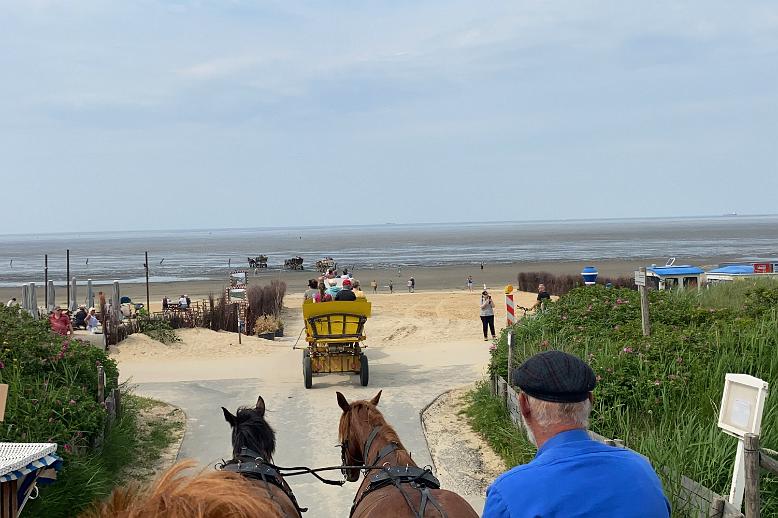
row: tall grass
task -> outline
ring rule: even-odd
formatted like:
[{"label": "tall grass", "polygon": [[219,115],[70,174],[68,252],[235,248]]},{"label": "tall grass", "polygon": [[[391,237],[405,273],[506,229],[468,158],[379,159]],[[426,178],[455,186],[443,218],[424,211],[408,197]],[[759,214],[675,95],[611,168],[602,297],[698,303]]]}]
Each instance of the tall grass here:
[{"label": "tall grass", "polygon": [[[736,441],[719,430],[716,424],[725,375],[730,372],[746,373],[773,383],[778,379],[778,282],[734,283],[700,291],[651,293],[652,336],[645,338],[641,334],[639,301],[636,293],[630,290],[609,290],[601,287],[579,288],[548,305],[546,312],[532,320],[524,320],[513,328],[517,341],[516,365],[535,353],[552,348],[565,350],[579,356],[591,365],[599,378],[591,424],[592,429],[604,436],[623,439],[628,446],[648,456],[659,469],[667,493],[679,513],[683,513],[679,496],[679,476],[684,475],[721,494],[728,494]],[[766,403],[761,434],[761,445],[775,450],[778,446],[778,397],[770,396]],[[774,476],[761,478],[763,515],[778,515],[778,482]],[[504,332],[490,364],[491,372],[507,375],[507,346]]]}]

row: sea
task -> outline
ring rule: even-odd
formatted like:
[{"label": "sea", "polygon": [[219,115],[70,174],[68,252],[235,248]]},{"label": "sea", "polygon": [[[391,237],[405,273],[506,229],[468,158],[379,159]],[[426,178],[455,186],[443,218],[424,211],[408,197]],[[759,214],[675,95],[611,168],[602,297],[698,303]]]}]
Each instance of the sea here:
[{"label": "sea", "polygon": [[14,287],[26,282],[43,283],[44,257],[48,253],[48,275],[59,284],[64,284],[66,277],[66,254],[69,249],[71,275],[81,280],[90,278],[97,284],[118,280],[127,283],[145,282],[144,253],[148,251],[150,282],[186,281],[222,278],[227,270],[248,268],[247,258],[262,254],[268,256],[269,269],[281,269],[285,259],[300,255],[309,270],[319,258],[333,257],[341,268],[368,269],[445,266],[488,263],[547,262],[648,259],[653,258],[725,258],[731,261],[749,261],[778,257],[778,215],[754,216],[729,215],[713,217],[425,224],[386,224],[382,225],[104,232],[88,232],[24,235],[0,235],[0,287]]}]

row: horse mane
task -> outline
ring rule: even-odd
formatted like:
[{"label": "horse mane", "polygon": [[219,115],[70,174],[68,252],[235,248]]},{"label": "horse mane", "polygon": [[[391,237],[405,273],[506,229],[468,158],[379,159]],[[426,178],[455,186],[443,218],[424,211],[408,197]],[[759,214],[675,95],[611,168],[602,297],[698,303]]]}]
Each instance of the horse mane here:
[{"label": "horse mane", "polygon": [[[405,449],[396,431],[386,420],[378,408],[367,400],[352,401],[350,412],[356,412],[362,410],[366,413],[368,430],[376,426],[381,426],[379,436],[390,442],[397,444],[400,449]],[[342,419],[339,424],[339,433],[342,440],[347,430],[346,420]],[[360,444],[360,449],[364,446]]]},{"label": "horse mane", "polygon": [[248,448],[266,456],[265,460],[271,461],[275,450],[275,432],[266,421],[263,414],[260,414],[255,408],[249,407],[240,407],[236,412],[237,423],[232,429],[232,433],[233,455],[237,457],[243,447]]},{"label": "horse mane", "polygon": [[267,501],[265,494],[261,487],[235,473],[220,471],[205,471],[188,476],[182,472],[196,466],[195,461],[184,461],[173,466],[163,473],[150,485],[144,488],[134,485],[117,488],[106,501],[93,504],[87,511],[82,514],[80,518],[137,518],[151,516],[162,518],[221,518],[227,516],[234,518],[251,518],[259,516],[278,517],[283,516],[280,509]]}]

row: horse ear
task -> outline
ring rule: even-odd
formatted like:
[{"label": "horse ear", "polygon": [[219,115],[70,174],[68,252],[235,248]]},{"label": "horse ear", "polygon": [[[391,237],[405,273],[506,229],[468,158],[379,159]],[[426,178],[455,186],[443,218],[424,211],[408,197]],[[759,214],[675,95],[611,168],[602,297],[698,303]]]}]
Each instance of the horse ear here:
[{"label": "horse ear", "polygon": [[237,422],[237,418],[226,409],[225,407],[221,407],[223,411],[225,419],[232,427],[236,426]]},{"label": "horse ear", "polygon": [[379,391],[374,398],[371,399],[370,403],[374,405],[375,406],[377,406],[378,403],[381,395],[382,394],[382,390],[379,390]]},{"label": "horse ear", "polygon": [[260,397],[259,395],[255,408],[257,412],[258,412],[260,416],[264,416],[265,412],[265,404],[264,400],[261,395]]},{"label": "horse ear", "polygon": [[343,395],[342,393],[338,392],[336,392],[338,404],[343,411],[345,413],[349,411],[350,409],[350,405],[349,403]]}]

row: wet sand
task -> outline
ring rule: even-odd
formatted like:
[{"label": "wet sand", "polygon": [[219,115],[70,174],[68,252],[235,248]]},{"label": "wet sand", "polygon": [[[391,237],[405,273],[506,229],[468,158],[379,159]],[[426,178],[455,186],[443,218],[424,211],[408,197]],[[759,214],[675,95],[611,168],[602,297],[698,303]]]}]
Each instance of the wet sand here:
[{"label": "wet sand", "polygon": [[[355,278],[359,279],[366,290],[370,290],[370,282],[374,279],[379,283],[379,293],[389,293],[388,285],[391,280],[395,292],[407,292],[407,280],[414,276],[416,283],[416,291],[466,290],[466,277],[472,274],[475,290],[482,289],[484,284],[491,290],[501,290],[507,284],[517,285],[517,277],[519,272],[541,271],[557,274],[579,275],[586,262],[520,262],[508,264],[491,264],[486,262],[482,271],[478,265],[434,267],[408,267],[400,270],[380,269],[364,269],[354,271]],[[175,301],[183,294],[188,294],[192,300],[205,299],[210,294],[220,296],[227,284],[226,279],[155,283],[149,284],[149,295],[153,310],[160,308],[162,296],[166,296]],[[268,270],[249,275],[249,284],[265,284],[275,279],[285,281],[288,286],[288,293],[302,293],[306,288],[307,280],[320,275],[314,271],[288,271]],[[638,267],[653,264],[665,264],[665,258],[643,261],[593,261],[602,276],[630,276]],[[146,289],[144,284],[121,284],[121,294],[128,296],[134,301],[145,303]],[[676,264],[691,264],[706,266],[718,264],[723,258],[679,259]],[[14,288],[0,288],[0,300],[4,302],[13,297],[20,299],[22,287]],[[57,286],[56,293],[57,304],[66,304],[66,288]],[[86,292],[85,283],[78,286],[78,301],[85,300]],[[37,289],[39,306],[43,306],[44,295],[41,282]],[[95,286],[95,292],[102,290],[110,297],[111,286]]]}]

